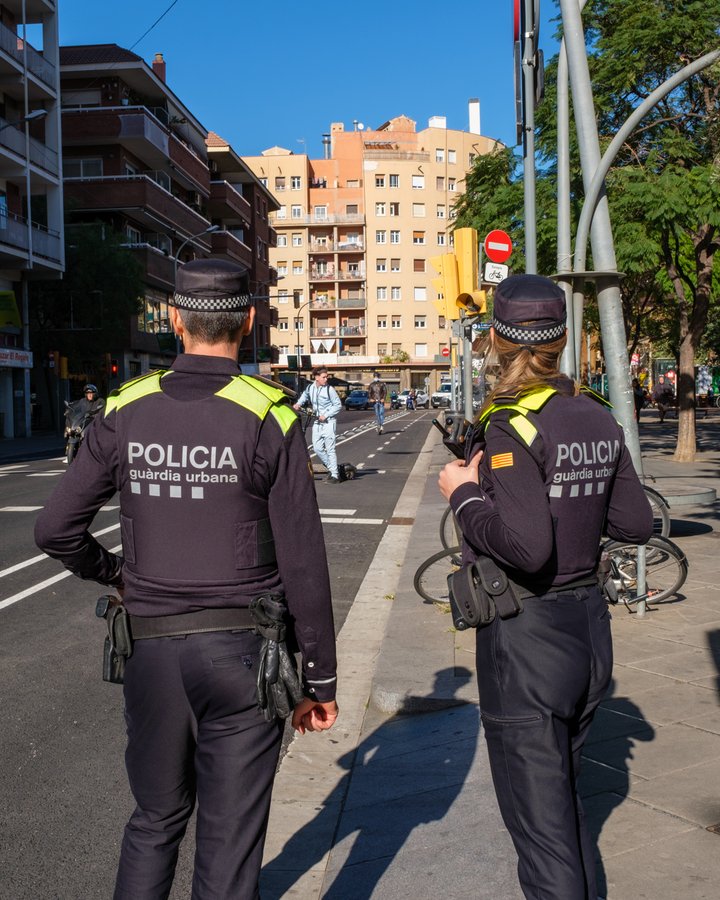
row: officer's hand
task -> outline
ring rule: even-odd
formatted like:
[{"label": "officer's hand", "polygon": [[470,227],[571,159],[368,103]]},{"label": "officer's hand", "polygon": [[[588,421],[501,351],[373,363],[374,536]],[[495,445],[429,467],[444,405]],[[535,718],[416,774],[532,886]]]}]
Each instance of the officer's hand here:
[{"label": "officer's hand", "polygon": [[338,716],[338,708],[335,700],[322,703],[305,697],[293,710],[292,727],[302,734],[306,731],[321,731],[331,728]]},{"label": "officer's hand", "polygon": [[441,471],[438,482],[440,491],[447,500],[458,487],[466,483],[479,484],[479,475],[478,468],[484,452],[480,451],[467,463],[463,460],[455,460],[445,465]]}]

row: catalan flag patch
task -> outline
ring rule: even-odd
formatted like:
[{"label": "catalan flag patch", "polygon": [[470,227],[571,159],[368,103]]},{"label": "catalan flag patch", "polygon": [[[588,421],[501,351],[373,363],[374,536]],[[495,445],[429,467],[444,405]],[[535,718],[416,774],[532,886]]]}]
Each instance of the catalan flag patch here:
[{"label": "catalan flag patch", "polygon": [[507,452],[501,454],[491,455],[490,461],[491,469],[497,469],[506,467],[510,467],[514,465],[513,452]]}]

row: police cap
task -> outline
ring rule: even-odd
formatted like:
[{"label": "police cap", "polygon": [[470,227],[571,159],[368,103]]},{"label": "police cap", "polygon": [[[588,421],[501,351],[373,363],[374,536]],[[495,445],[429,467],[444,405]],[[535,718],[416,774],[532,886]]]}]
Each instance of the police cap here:
[{"label": "police cap", "polygon": [[508,277],[496,287],[494,297],[493,326],[498,335],[513,343],[538,345],[550,343],[562,337],[565,332],[566,310],[565,294],[559,286],[549,278],[532,274],[522,274]]},{"label": "police cap", "polygon": [[230,262],[218,259],[195,259],[179,268],[176,277],[175,291],[170,303],[178,308],[200,312],[235,312],[243,310],[251,306],[252,300],[249,289],[249,281],[246,269]]}]

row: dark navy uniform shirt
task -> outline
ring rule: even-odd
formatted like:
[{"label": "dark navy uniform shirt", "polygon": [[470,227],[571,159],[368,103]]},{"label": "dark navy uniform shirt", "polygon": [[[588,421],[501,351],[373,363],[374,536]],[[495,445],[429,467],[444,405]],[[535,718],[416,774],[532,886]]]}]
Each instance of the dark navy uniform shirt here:
[{"label": "dark navy uniform shirt", "polygon": [[529,424],[529,444],[512,424],[513,414],[505,409],[493,413],[485,430],[475,429],[468,443],[465,457],[472,458],[481,448],[485,451],[480,466],[480,484],[462,484],[449,499],[465,538],[467,562],[482,552],[500,562],[516,582],[538,593],[593,575],[597,568],[599,543],[603,530],[614,539],[644,544],[652,533],[652,513],[626,447],[623,432],[607,408],[587,395],[572,396],[572,383],[566,379],[557,380],[558,391],[537,411],[523,417]]},{"label": "dark navy uniform shirt", "polygon": [[[169,615],[216,607],[245,607],[261,592],[284,589],[302,656],[304,681],[313,698],[323,701],[334,698],[336,666],[334,629],[325,545],[308,455],[299,421],[281,390],[240,374],[237,365],[229,359],[188,354],[179,356],[168,373],[153,373],[130,382],[109,397],[104,415],[95,417],[77,457],[35,523],[38,546],[81,577],[124,587],[124,606],[135,616]],[[87,531],[96,513],[119,490],[123,558],[109,552]]]}]

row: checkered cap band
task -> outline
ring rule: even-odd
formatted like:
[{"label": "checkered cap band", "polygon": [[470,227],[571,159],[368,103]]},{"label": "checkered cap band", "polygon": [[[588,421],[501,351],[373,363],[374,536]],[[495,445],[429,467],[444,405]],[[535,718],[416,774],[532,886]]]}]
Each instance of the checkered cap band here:
[{"label": "checkered cap band", "polygon": [[540,345],[552,342],[562,337],[565,332],[566,324],[564,319],[558,322],[541,325],[523,325],[503,322],[495,317],[492,324],[497,334],[509,341],[515,343]]},{"label": "checkered cap band", "polygon": [[175,293],[172,298],[171,305],[184,309],[201,312],[237,312],[252,306],[252,297],[248,294],[241,294],[223,297],[197,296]]}]

